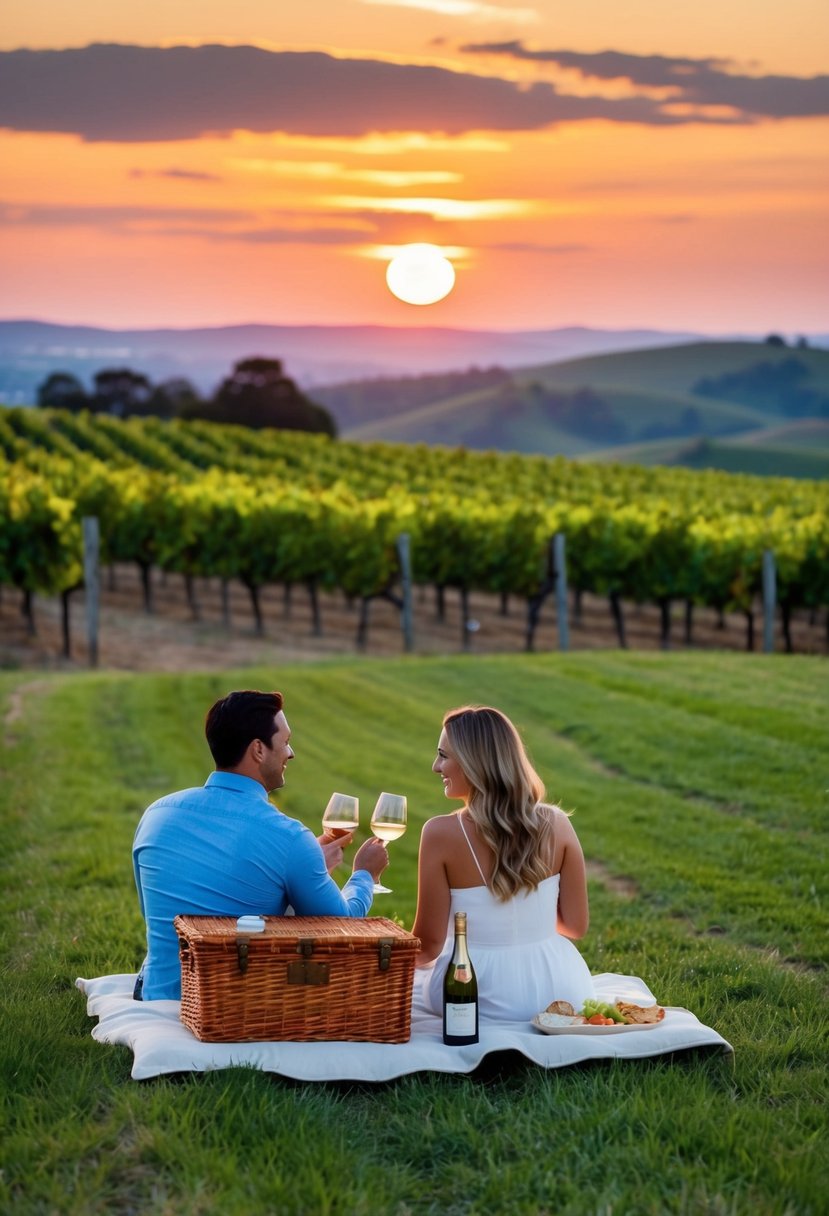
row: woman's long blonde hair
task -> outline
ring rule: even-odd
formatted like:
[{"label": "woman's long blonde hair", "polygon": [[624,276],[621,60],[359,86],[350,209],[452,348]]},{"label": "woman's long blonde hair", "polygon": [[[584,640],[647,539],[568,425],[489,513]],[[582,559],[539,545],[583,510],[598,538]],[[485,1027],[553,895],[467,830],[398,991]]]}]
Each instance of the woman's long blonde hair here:
[{"label": "woman's long blonde hair", "polygon": [[550,838],[553,826],[549,810],[541,805],[545,795],[544,785],[530,762],[519,734],[510,720],[497,709],[484,706],[465,706],[448,712],[442,721],[448,740],[471,789],[467,808],[480,836],[493,852],[494,864],[489,883],[494,894],[503,902],[522,890],[533,891],[550,873]]}]

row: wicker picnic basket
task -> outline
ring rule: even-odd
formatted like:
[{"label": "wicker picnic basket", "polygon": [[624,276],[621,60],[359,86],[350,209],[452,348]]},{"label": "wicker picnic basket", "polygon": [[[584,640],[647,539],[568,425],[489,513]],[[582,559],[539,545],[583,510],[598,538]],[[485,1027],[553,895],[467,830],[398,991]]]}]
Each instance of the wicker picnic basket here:
[{"label": "wicker picnic basket", "polygon": [[386,918],[306,917],[265,917],[265,932],[240,932],[234,917],[177,916],[174,923],[179,939],[182,979],[181,1021],[202,1041],[219,1042],[262,1040],[407,1042],[410,1036],[412,986],[418,939]]}]

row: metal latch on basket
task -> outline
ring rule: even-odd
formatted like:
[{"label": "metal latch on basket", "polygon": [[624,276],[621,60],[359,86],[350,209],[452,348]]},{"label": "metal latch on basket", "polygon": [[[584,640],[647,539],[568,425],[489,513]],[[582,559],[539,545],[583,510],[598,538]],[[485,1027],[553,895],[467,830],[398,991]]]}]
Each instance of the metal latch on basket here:
[{"label": "metal latch on basket", "polygon": [[312,939],[303,939],[297,942],[297,953],[301,953],[304,958],[300,961],[289,963],[287,967],[287,983],[294,985],[323,986],[329,984],[330,972],[330,967],[328,963],[310,961],[314,948],[314,943]]},{"label": "metal latch on basket", "polygon": [[238,937],[236,943],[238,967],[241,974],[245,974],[248,966],[249,944],[249,937]]},{"label": "metal latch on basket", "polygon": [[379,971],[387,971],[390,965],[392,950],[392,939],[381,939],[378,941]]}]

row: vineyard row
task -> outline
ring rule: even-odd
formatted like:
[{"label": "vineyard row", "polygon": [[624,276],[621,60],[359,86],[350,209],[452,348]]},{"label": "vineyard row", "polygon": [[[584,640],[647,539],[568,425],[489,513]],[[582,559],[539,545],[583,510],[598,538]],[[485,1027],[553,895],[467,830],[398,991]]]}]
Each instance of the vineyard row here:
[{"label": "vineyard row", "polygon": [[575,591],[667,606],[672,600],[749,613],[761,587],[764,550],[775,554],[779,603],[785,614],[802,607],[816,610],[829,604],[829,496],[825,484],[583,464],[459,450],[344,444],[301,433],[252,432],[205,423],[173,424],[150,419],[125,421],[33,410],[5,410],[0,417],[0,582],[31,594],[63,594],[82,583],[81,519],[99,519],[103,563],[137,562],[148,586],[151,569],[243,582],[251,594],[256,614],[259,589],[274,582],[342,592],[357,600],[392,593],[399,577],[397,538],[409,536],[413,583],[524,597],[531,611],[552,588],[551,537],[566,537],[569,585]]}]

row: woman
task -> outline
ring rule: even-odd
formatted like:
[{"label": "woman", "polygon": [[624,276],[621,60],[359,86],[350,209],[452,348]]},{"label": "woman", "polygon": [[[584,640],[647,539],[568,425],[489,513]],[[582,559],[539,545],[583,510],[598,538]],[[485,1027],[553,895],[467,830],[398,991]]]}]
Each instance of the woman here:
[{"label": "woman", "polygon": [[415,1005],[435,1013],[441,1013],[443,976],[453,948],[453,912],[468,912],[468,947],[478,981],[480,1016],[503,1021],[529,1020],[555,1000],[568,1000],[578,1009],[594,992],[588,967],[570,939],[583,937],[588,927],[588,900],[583,852],[569,818],[561,809],[543,803],[544,787],[531,765],[515,727],[500,711],[487,707],[465,707],[447,712],[432,769],[443,779],[445,797],[463,802],[459,811],[431,819],[424,825],[420,844],[417,912],[412,932],[422,940],[415,975]]}]

